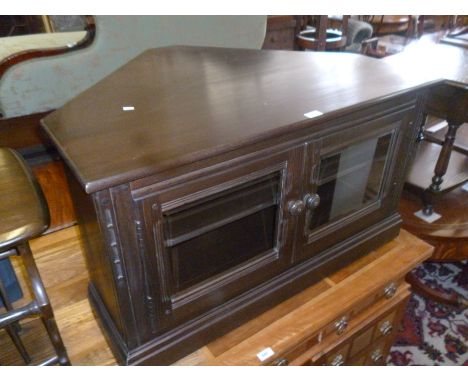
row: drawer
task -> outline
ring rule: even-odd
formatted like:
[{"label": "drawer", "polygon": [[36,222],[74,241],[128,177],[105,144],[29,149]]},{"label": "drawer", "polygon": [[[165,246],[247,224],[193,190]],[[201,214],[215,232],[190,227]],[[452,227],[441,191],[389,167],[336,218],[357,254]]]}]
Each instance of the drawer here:
[{"label": "drawer", "polygon": [[[363,312],[382,300],[391,300],[399,290],[403,280],[390,282],[390,283],[376,293],[364,299],[349,310],[336,317],[336,319],[326,326],[319,334],[319,342],[322,342],[331,337],[334,340],[346,334],[353,323]],[[386,321],[383,319],[382,324]]]},{"label": "drawer", "polygon": [[349,356],[353,357],[360,353],[361,352],[366,348],[372,344],[373,338],[374,327],[372,326],[365,330],[361,333],[356,335],[352,343]]},{"label": "drawer", "polygon": [[[388,292],[388,285],[383,289],[387,292],[380,291],[373,297],[379,297],[376,302],[365,307],[365,304],[360,304],[360,310],[354,307],[345,315],[329,324],[318,335],[314,336],[315,342],[310,340],[297,347],[287,355],[285,359],[292,359],[291,365],[327,365],[376,364],[380,361],[379,352],[384,356],[388,350],[386,346],[393,339],[395,331],[405,307],[409,291],[406,283],[398,282],[400,286],[396,287],[397,283],[392,283],[391,287],[392,293]],[[350,317],[345,325],[345,317]],[[306,343],[311,346],[306,350]],[[368,297],[367,301],[372,301]],[[373,353],[374,357],[369,356]]]}]

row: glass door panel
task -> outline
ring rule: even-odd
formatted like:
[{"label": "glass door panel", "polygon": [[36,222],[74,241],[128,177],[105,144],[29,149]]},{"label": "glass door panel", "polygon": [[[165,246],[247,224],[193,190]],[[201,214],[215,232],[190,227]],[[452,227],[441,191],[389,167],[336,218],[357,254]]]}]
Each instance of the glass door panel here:
[{"label": "glass door panel", "polygon": [[380,137],[368,139],[350,146],[338,152],[330,154],[320,160],[316,192],[320,198],[320,203],[309,215],[308,229],[313,230],[319,227],[336,221],[378,200],[382,184],[383,176],[392,136],[390,133]]},{"label": "glass door panel", "polygon": [[238,265],[257,256],[274,250],[276,245],[276,231],[280,199],[280,173],[278,172],[251,181],[230,189],[163,213],[167,252],[172,270],[172,278],[173,292],[178,292]]}]

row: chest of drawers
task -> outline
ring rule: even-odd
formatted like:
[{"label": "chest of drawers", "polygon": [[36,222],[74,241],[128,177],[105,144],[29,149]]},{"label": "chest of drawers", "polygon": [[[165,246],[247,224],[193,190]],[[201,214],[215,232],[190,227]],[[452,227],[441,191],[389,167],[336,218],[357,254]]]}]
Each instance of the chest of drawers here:
[{"label": "chest of drawers", "polygon": [[[374,59],[354,55],[187,47],[165,47],[145,52],[43,120],[43,126],[67,163],[70,186],[81,230],[91,278],[90,296],[121,364],[168,364],[246,321],[398,235],[401,220],[396,209],[418,124],[419,101],[427,85],[402,78]],[[378,88],[366,86],[365,78],[372,74],[382,86]]]},{"label": "chest of drawers", "polygon": [[[431,255],[433,247],[403,230],[396,238],[292,297],[176,362],[176,365],[253,365],[297,366],[346,365],[384,365],[390,348],[394,341],[410,294],[409,286],[404,280],[404,275]],[[261,354],[267,354],[267,358],[262,358]]]}]

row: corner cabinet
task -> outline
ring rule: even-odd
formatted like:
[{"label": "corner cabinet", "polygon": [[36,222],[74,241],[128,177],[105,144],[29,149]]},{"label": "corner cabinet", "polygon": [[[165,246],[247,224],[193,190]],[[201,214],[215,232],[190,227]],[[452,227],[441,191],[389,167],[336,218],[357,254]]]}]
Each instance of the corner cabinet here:
[{"label": "corner cabinet", "polygon": [[[402,132],[410,130],[408,125],[414,108],[410,108],[319,138],[285,148],[270,148],[232,166],[221,165],[176,177],[161,184],[157,183],[133,189],[132,196],[143,232],[143,254],[147,259],[151,298],[159,312],[155,326],[162,328],[173,327],[275,279],[295,264],[308,260],[326,273],[327,260],[345,250],[336,250],[358,233],[374,234],[368,228],[390,216],[395,212],[395,193],[401,185],[401,174],[394,164],[396,155],[401,157],[406,148]],[[393,227],[399,220],[394,215]]]},{"label": "corner cabinet", "polygon": [[[400,220],[396,208],[403,181],[404,163],[399,162],[410,149],[415,133],[411,125],[416,113],[414,101],[396,110],[338,124],[335,132],[278,143],[257,151],[178,174],[159,182],[152,176],[95,193],[94,202],[98,213],[96,218],[104,235],[101,253],[109,252],[98,262],[94,251],[89,261],[93,270],[98,272],[91,285],[90,294],[95,307],[102,317],[114,344],[134,343],[136,352],[121,346],[115,351],[122,363],[139,364],[168,364],[308,286],[396,236],[399,232]],[[81,206],[85,197],[74,197]],[[116,289],[109,296],[110,282]],[[75,183],[74,193],[81,193]],[[85,228],[83,234],[93,237]]]},{"label": "corner cabinet", "polygon": [[[146,52],[44,119],[43,126],[67,164],[71,192],[76,208],[90,275],[90,298],[120,364],[170,364],[348,264],[398,235],[401,220],[396,210],[418,125],[419,103],[426,88],[421,84],[405,84],[376,61],[356,55],[333,55],[191,47],[167,47]],[[363,74],[372,70],[384,85],[374,91],[329,74],[330,57],[342,62],[341,69]],[[303,114],[312,108],[325,112],[321,117],[306,119]],[[135,104],[132,112],[120,112],[122,102]]]}]

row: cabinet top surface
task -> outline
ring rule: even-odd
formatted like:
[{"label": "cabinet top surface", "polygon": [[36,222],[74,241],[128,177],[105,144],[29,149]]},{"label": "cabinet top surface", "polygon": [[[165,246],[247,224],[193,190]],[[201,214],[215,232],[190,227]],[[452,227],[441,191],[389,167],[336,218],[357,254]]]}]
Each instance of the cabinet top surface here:
[{"label": "cabinet top surface", "polygon": [[[415,76],[403,76],[391,66],[374,59],[354,54],[274,51],[176,46],[149,50],[135,58],[45,118],[42,123],[82,185],[88,193],[147,176],[180,165],[189,163],[282,133],[328,119],[340,111],[346,111],[360,104],[373,103],[380,99],[416,88],[438,78]],[[322,115],[311,120],[303,114],[318,110]]]}]

